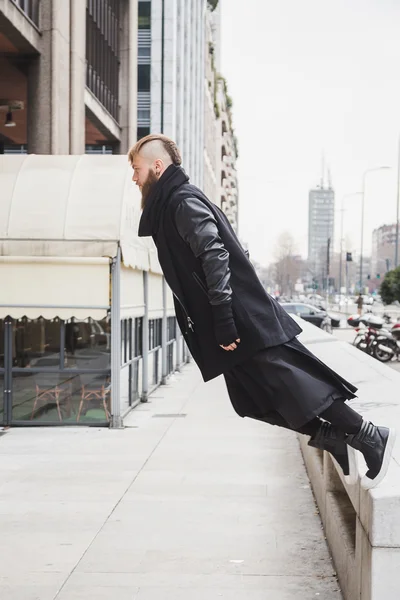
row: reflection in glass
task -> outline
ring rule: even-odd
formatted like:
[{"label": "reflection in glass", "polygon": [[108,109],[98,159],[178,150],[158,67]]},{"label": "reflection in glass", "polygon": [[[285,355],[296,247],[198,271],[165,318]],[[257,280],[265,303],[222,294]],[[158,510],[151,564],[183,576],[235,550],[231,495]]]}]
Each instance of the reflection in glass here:
[{"label": "reflection in glass", "polygon": [[5,340],[5,325],[4,320],[0,319],[0,369],[4,368],[5,364],[5,350],[4,346]]},{"label": "reflection in glass", "polygon": [[79,368],[100,368],[98,367],[79,367],[77,364],[77,357],[86,355],[90,358],[95,353],[108,355],[108,364],[110,364],[111,340],[111,324],[108,318],[101,321],[95,321],[90,318],[85,321],[74,319],[69,320],[65,324],[65,337],[66,365],[70,368],[78,367]]},{"label": "reflection in glass", "polygon": [[4,372],[0,372],[0,425],[5,423],[4,422],[4,376]]},{"label": "reflection in glass", "polygon": [[110,383],[108,374],[78,374],[62,372],[32,373],[26,370],[13,374],[13,421],[39,421],[43,423],[83,423],[104,422],[109,420],[110,406]]},{"label": "reflection in glass", "polygon": [[25,318],[12,322],[12,421],[38,421],[42,423],[103,423],[109,420],[110,410],[110,320],[96,321],[90,318],[85,321],[74,319],[68,321],[37,319],[31,321]]},{"label": "reflection in glass", "polygon": [[50,358],[59,357],[60,347],[60,319],[48,320],[41,318],[33,320],[23,318],[13,322],[12,344],[13,346],[13,366],[22,368],[34,366],[38,360],[45,356]]}]

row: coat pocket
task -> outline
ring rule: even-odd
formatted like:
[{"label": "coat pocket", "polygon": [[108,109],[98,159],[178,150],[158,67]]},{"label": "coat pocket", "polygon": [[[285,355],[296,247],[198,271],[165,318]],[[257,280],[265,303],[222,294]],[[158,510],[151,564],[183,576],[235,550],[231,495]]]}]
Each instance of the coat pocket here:
[{"label": "coat pocket", "polygon": [[196,272],[192,272],[192,276],[196,282],[203,292],[207,297],[208,299],[208,292],[205,285],[204,284],[201,279],[197,274]]}]

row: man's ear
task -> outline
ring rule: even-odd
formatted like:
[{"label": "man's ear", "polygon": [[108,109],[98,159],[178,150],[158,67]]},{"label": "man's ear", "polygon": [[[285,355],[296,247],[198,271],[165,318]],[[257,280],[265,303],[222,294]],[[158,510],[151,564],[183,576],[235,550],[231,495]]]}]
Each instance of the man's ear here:
[{"label": "man's ear", "polygon": [[162,160],[160,159],[156,159],[155,162],[155,170],[156,174],[160,176],[163,172],[164,170],[164,164]]}]

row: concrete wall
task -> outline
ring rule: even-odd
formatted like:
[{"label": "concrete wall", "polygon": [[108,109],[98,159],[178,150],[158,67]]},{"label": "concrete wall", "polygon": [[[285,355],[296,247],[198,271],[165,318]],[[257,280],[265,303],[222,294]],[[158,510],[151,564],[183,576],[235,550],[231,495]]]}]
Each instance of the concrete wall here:
[{"label": "concrete wall", "polygon": [[[305,436],[299,436],[305,463],[319,509],[343,594],[345,600],[398,600],[400,587],[400,444],[396,444],[387,476],[377,488],[367,491],[361,488],[360,479],[367,469],[361,455],[357,453],[359,477],[356,485],[348,485],[345,481],[341,470],[329,454],[309,447]],[[348,343],[342,342],[303,321],[299,321],[304,330],[299,339],[323,361],[359,388],[357,399],[351,401],[350,405],[367,419],[376,424],[396,426],[400,421],[400,401],[398,392],[400,384],[400,374],[363,353]]]}]

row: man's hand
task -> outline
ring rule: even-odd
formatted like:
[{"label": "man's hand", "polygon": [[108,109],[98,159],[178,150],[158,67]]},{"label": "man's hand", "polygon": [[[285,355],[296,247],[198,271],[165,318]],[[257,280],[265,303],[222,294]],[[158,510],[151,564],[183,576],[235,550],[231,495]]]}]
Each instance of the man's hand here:
[{"label": "man's hand", "polygon": [[240,342],[240,339],[236,339],[236,342],[231,343],[230,345],[226,346],[221,345],[220,347],[224,349],[226,351],[233,351],[237,348],[237,344],[241,343]]}]

